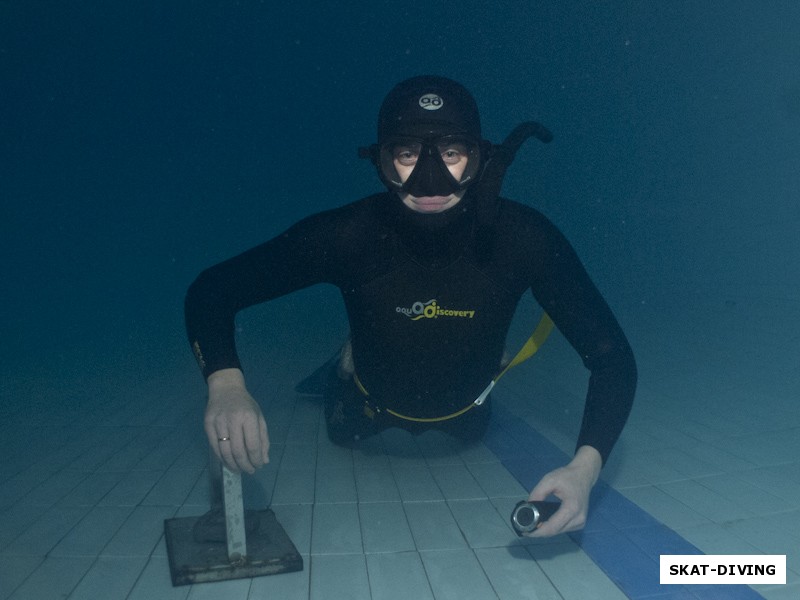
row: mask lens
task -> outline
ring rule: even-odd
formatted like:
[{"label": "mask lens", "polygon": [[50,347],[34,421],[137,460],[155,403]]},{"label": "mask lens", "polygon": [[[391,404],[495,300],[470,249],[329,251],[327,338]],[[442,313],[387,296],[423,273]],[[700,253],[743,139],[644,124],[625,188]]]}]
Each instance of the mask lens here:
[{"label": "mask lens", "polygon": [[[395,156],[401,148],[401,144],[390,143],[380,145],[379,154],[379,160],[380,172],[383,180],[390,188],[394,188],[398,190],[402,188],[403,182],[395,166]],[[403,159],[411,164],[409,166],[416,164],[419,154],[414,155],[410,153]]]},{"label": "mask lens", "polygon": [[454,165],[459,164],[462,160],[466,160],[466,166],[462,175],[459,181],[459,185],[463,187],[470,183],[474,178],[480,165],[480,146],[476,141],[460,136],[444,136],[436,140],[436,146],[440,156],[445,165]]},{"label": "mask lens", "polygon": [[[398,190],[405,189],[404,183],[397,170],[398,166],[417,168],[418,163],[424,163],[425,168],[431,168],[430,160],[441,165],[443,176],[452,179],[452,185],[456,190],[461,189],[473,181],[480,165],[480,146],[476,141],[460,136],[449,135],[425,139],[413,138],[397,138],[380,145],[380,168],[385,182]],[[460,180],[455,180],[449,173],[446,166],[455,165],[466,159],[466,166]]]},{"label": "mask lens", "polygon": [[455,165],[463,160],[468,159],[468,152],[467,148],[464,144],[456,143],[451,144],[437,144],[437,150],[438,150],[443,162],[447,165]]},{"label": "mask lens", "polygon": [[415,166],[422,151],[422,144],[418,142],[414,143],[397,144],[392,149],[392,159],[403,166]]}]

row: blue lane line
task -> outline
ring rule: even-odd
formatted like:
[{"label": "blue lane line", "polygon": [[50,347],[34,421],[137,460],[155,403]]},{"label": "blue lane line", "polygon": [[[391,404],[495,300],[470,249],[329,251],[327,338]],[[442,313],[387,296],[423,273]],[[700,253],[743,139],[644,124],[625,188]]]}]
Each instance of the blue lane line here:
[{"label": "blue lane line", "polygon": [[[764,598],[748,586],[742,585],[662,586],[659,582],[659,554],[703,555],[701,551],[605,483],[600,480],[593,491],[588,521],[583,531],[569,535],[582,549],[631,600],[756,600]],[[492,421],[483,442],[498,458],[507,470],[528,490],[532,489],[544,474],[567,463],[570,458],[521,419],[516,417],[496,401],[492,407]]]}]

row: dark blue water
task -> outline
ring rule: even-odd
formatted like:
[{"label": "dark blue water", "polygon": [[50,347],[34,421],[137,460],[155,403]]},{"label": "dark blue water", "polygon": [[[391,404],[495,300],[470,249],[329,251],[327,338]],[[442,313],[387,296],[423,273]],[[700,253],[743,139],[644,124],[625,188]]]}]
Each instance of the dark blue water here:
[{"label": "dark blue water", "polygon": [[714,5],[691,2],[373,2],[26,2],[0,1],[0,249],[3,258],[0,363],[3,403],[23,403],[31,381],[54,377],[79,381],[88,374],[124,381],[191,362],[182,329],[182,301],[185,288],[202,268],[273,236],[304,215],[342,204],[381,188],[370,165],[356,158],[356,147],[373,142],[376,113],[383,95],[400,79],[423,72],[450,76],[470,87],[482,108],[485,137],[498,142],[519,121],[537,118],[554,131],[557,140],[548,147],[531,143],[522,150],[506,181],[506,195],[540,208],[566,232],[635,340],[637,306],[657,304],[666,320],[679,319],[687,293],[711,293],[724,308],[753,286],[794,298],[800,278],[796,233],[800,220],[800,3],[740,1]]}]

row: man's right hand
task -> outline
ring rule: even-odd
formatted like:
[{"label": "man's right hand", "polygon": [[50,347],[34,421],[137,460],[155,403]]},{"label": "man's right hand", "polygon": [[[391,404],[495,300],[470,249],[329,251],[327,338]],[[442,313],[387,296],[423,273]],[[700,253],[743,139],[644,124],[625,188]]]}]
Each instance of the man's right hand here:
[{"label": "man's right hand", "polygon": [[222,369],[211,374],[208,378],[209,396],[205,414],[204,425],[210,446],[226,467],[233,472],[244,471],[251,474],[258,468],[268,463],[269,440],[265,420],[259,406],[247,390],[241,369]]}]

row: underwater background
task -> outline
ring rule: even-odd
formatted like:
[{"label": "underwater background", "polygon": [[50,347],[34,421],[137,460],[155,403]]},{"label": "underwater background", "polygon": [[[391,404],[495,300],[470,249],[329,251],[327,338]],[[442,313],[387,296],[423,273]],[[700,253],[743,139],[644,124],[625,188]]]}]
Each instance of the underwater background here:
[{"label": "underwater background", "polygon": [[[684,320],[701,297],[721,311],[755,287],[779,299],[796,298],[800,277],[798,243],[800,168],[800,9],[796,3],[592,2],[479,2],[406,4],[365,2],[300,2],[106,2],[0,3],[2,82],[2,253],[5,258],[2,363],[4,385],[16,390],[4,403],[21,401],[14,380],[23,377],[32,393],[38,378],[129,371],[159,373],[190,354],[183,352],[181,301],[186,286],[201,269],[273,236],[304,215],[349,202],[381,188],[370,164],[355,157],[357,146],[374,142],[377,107],[394,82],[418,73],[444,74],[464,83],[478,99],[486,138],[498,142],[521,120],[538,119],[556,134],[551,146],[526,145],[509,174],[503,193],[542,210],[565,232],[628,329],[651,316],[616,300],[621,291],[657,308],[658,318]],[[765,357],[757,369],[779,376],[781,357]],[[797,336],[800,324],[785,321],[776,333]]]},{"label": "underwater background", "polygon": [[[504,194],[541,209],[567,234],[634,340],[638,311],[651,310],[666,325],[687,318],[700,295],[722,312],[755,287],[778,302],[797,297],[800,281],[796,233],[800,218],[800,8],[796,3],[594,2],[327,3],[309,2],[79,2],[35,3],[0,1],[2,221],[0,235],[4,260],[1,365],[5,408],[35,393],[43,377],[142,376],[168,371],[176,361],[190,360],[183,340],[181,306],[184,289],[202,268],[274,236],[302,216],[348,202],[382,188],[369,163],[356,157],[356,148],[374,141],[377,106],[394,83],[417,73],[445,74],[464,83],[478,99],[486,138],[498,142],[521,120],[540,120],[556,134],[550,147],[528,143],[509,172]],[[784,318],[776,334],[798,337],[800,322]],[[621,306],[622,297],[639,299],[640,306]],[[757,369],[773,369],[766,356]]]},{"label": "underwater background", "polygon": [[[793,428],[785,439],[800,439],[800,243],[800,2],[519,1],[402,2],[92,1],[30,2],[4,0],[0,2],[0,250],[3,265],[0,322],[0,415],[7,427],[80,418],[104,405],[131,405],[166,388],[197,400],[197,428],[201,427],[204,386],[189,350],[183,326],[183,295],[200,270],[268,239],[306,215],[350,202],[382,188],[371,164],[357,157],[357,148],[374,142],[378,106],[393,84],[415,74],[440,74],[462,82],[479,101],[485,138],[498,143],[521,120],[539,120],[556,135],[551,145],[530,142],[521,149],[505,180],[504,195],[542,210],[567,235],[617,315],[637,354],[644,392],[637,401],[680,413],[695,395],[739,392],[735,402],[775,408]],[[308,371],[338,347],[348,327],[336,289],[314,288],[242,313],[238,321],[246,370],[269,370],[258,349],[272,357],[309,358]],[[666,380],[700,372],[710,383],[701,390],[682,388],[673,407]],[[785,442],[780,456],[795,461],[800,442]],[[0,442],[3,452],[19,452],[16,438]],[[15,461],[21,471],[40,456]]]}]

